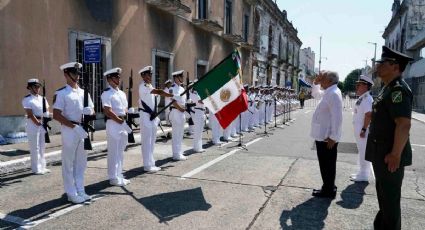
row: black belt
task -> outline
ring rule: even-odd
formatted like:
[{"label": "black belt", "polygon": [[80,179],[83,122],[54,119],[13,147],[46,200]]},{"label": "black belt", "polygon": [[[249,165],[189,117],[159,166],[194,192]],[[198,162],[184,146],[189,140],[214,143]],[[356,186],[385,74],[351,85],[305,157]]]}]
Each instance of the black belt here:
[{"label": "black belt", "polygon": [[[119,118],[123,120],[125,120],[125,116],[116,116]],[[111,118],[105,115],[106,119],[107,120],[111,119]]]},{"label": "black belt", "polygon": [[205,109],[204,108],[200,108],[196,107],[193,109],[202,110],[200,111],[205,111]]},{"label": "black belt", "polygon": [[77,125],[81,125],[81,122],[70,121],[71,123]]}]

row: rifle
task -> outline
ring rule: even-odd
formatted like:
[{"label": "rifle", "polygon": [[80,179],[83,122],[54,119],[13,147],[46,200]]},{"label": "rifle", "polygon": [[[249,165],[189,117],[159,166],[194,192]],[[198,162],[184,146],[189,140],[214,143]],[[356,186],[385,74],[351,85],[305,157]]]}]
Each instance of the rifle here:
[{"label": "rifle", "polygon": [[[128,109],[132,107],[132,97],[133,79],[133,72],[131,68],[131,73],[129,79],[128,98]],[[131,113],[133,114],[127,113],[127,117],[126,122],[129,127],[133,129],[132,126],[137,127],[139,126],[134,122],[134,119],[139,117],[141,116],[137,113]],[[133,130],[129,135],[128,133],[128,143],[135,143],[134,134]]]},{"label": "rifle", "polygon": [[[194,123],[192,118],[191,113],[195,113],[194,112],[191,108],[196,106],[196,103],[186,103],[186,111],[189,115],[188,124],[192,126]],[[188,101],[190,97],[189,94],[189,74],[190,73],[186,72],[187,73],[186,84],[186,101]]]},{"label": "rifle", "polygon": [[48,124],[49,121],[51,121],[51,118],[46,116],[45,116],[47,111],[46,98],[46,91],[45,86],[45,82],[43,79],[43,95],[42,110],[43,114],[42,119],[42,125],[46,132],[45,133],[45,143],[50,143],[50,140],[48,130],[52,129],[51,128]]},{"label": "rifle", "polygon": [[[96,119],[96,115],[84,115],[83,113],[82,118],[83,129],[89,134],[91,133],[89,132],[95,132],[94,126],[90,125],[90,122]],[[89,79],[86,75],[86,77],[83,77],[84,93],[83,104],[83,108],[88,107],[89,95]],[[90,135],[88,137],[84,139],[84,149],[87,150],[91,150],[93,149],[91,144]]]}]

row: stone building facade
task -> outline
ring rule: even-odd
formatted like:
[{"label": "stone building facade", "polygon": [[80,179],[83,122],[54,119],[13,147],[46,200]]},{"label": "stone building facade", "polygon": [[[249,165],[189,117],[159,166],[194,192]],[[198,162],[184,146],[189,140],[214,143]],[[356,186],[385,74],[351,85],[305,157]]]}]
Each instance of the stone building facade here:
[{"label": "stone building facade", "polygon": [[103,127],[103,116],[101,112],[100,95],[107,84],[101,73],[114,66],[123,68],[122,78],[125,92],[128,87],[128,79],[132,70],[134,81],[132,106],[137,106],[137,90],[140,79],[137,73],[140,68],[147,65],[154,65],[154,85],[162,88],[165,80],[170,79],[173,71],[183,69],[189,72],[190,80],[201,76],[225,57],[235,48],[239,48],[242,56],[242,69],[244,82],[252,84],[252,52],[254,41],[253,18],[257,1],[247,0],[111,0],[48,0],[42,1],[15,0],[11,1],[0,1],[0,69],[2,73],[0,80],[0,135],[15,131],[23,131],[25,122],[24,112],[20,100],[27,94],[26,85],[27,79],[35,77],[45,81],[47,86],[47,98],[51,105],[54,92],[65,84],[65,80],[59,68],[61,64],[72,61],[83,62],[83,41],[87,39],[101,38],[102,61],[96,65],[84,64],[85,77],[89,77],[91,84],[89,88],[94,100],[98,118],[96,122],[97,127]]},{"label": "stone building facade", "polygon": [[287,18],[287,14],[285,10],[281,11],[273,1],[269,0],[258,1],[254,11],[254,42],[253,65],[252,69],[253,75],[253,82],[257,85],[279,85],[297,89],[298,79],[298,73],[301,71],[299,62],[301,42],[297,35],[298,32]]},{"label": "stone building facade", "polygon": [[383,34],[383,38],[385,39],[385,44],[391,48],[407,54],[413,57],[415,60],[409,64],[403,74],[404,78],[410,86],[414,95],[414,109],[418,111],[425,112],[425,29],[425,0],[394,0],[392,7],[392,17]]},{"label": "stone building facade", "polygon": [[298,77],[308,82],[312,82],[312,80],[315,76],[315,71],[314,73],[315,65],[315,54],[310,47],[308,47],[300,50],[300,67],[301,71]]}]

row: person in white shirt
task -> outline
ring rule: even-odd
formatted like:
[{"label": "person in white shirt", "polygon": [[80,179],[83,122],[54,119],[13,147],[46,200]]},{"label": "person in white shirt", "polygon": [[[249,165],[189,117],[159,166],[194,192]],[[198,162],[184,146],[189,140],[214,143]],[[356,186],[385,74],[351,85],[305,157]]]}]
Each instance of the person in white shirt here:
[{"label": "person in white shirt", "polygon": [[[28,137],[28,141],[30,149],[31,161],[31,169],[34,174],[38,175],[42,175],[51,171],[46,168],[46,161],[44,156],[45,150],[45,135],[46,131],[42,125],[42,119],[49,116],[48,113],[48,108],[49,106],[46,99],[43,96],[39,95],[41,85],[38,79],[34,78],[28,80],[27,84],[27,88],[30,92],[22,101],[23,108],[25,109],[27,116],[26,130]],[[46,114],[43,114],[43,100],[45,100],[46,106]]]},{"label": "person in white shirt", "polygon": [[357,173],[350,176],[350,180],[357,182],[367,182],[372,172],[372,166],[371,162],[365,160],[365,155],[367,139],[369,131],[369,125],[371,120],[373,99],[369,92],[370,89],[373,85],[373,80],[369,77],[361,74],[359,79],[356,83],[356,93],[359,97],[354,107],[353,116],[353,123],[354,133],[358,150],[358,164],[359,168]]},{"label": "person in white shirt", "polygon": [[94,115],[94,106],[89,94],[88,107],[84,107],[84,90],[79,87],[78,83],[81,73],[82,64],[77,62],[71,62],[63,65],[59,68],[63,71],[67,85],[56,91],[54,98],[53,118],[61,124],[62,148],[62,173],[64,184],[64,189],[70,202],[75,203],[81,203],[92,198],[85,193],[84,184],[84,175],[87,164],[87,154],[84,148],[84,140],[89,134],[82,128],[81,124],[83,115]]},{"label": "person in white shirt", "polygon": [[139,100],[140,122],[141,143],[141,147],[143,162],[143,168],[145,172],[153,173],[158,171],[162,168],[155,166],[154,151],[156,136],[157,128],[160,121],[161,120],[157,117],[151,120],[152,115],[157,112],[157,109],[159,100],[157,94],[166,97],[171,98],[173,95],[166,92],[162,90],[154,88],[151,83],[152,81],[152,66],[146,66],[139,71],[140,76],[142,77],[142,81],[139,86]]},{"label": "person in white shirt", "polygon": [[317,106],[312,118],[310,135],[315,141],[323,185],[321,189],[313,190],[312,196],[321,197],[335,198],[337,189],[335,185],[336,164],[337,156],[337,149],[338,143],[341,137],[342,129],[342,97],[341,92],[337,86],[339,79],[337,72],[328,71],[319,74],[315,79],[312,89],[312,96],[317,99],[322,98]]},{"label": "person in white shirt", "polygon": [[128,143],[128,134],[132,132],[132,129],[127,125],[125,117],[127,112],[128,102],[125,93],[119,89],[120,81],[121,68],[114,68],[107,71],[103,74],[105,76],[110,87],[105,89],[101,96],[103,111],[106,117],[107,151],[107,160],[108,176],[110,184],[116,186],[124,186],[130,183],[130,181],[124,178],[122,173],[123,165],[123,154]]},{"label": "person in white shirt", "polygon": [[203,149],[202,140],[202,136],[204,128],[205,122],[205,107],[201,100],[201,99],[196,90],[192,90],[190,94],[190,98],[196,105],[193,109],[194,112],[192,116],[194,124],[193,145],[193,150],[198,153],[205,152],[205,149]]},{"label": "person in white shirt", "polygon": [[[165,120],[167,125],[170,126],[171,126],[170,120],[169,118],[170,108],[166,108],[164,112],[165,112]],[[165,87],[163,91],[165,92],[169,92],[169,88],[170,89],[172,85],[172,81],[169,79],[167,80],[166,80],[164,84],[165,84]],[[168,105],[171,101],[172,100],[168,97],[165,97],[165,105]]]},{"label": "person in white shirt", "polygon": [[186,103],[186,96],[181,96],[185,89],[181,86],[183,83],[183,76],[184,70],[180,70],[172,73],[173,78],[174,82],[169,91],[170,94],[173,94],[173,103],[170,109],[170,120],[172,124],[172,144],[173,160],[178,161],[182,161],[187,159],[187,157],[183,155],[182,145],[183,139],[184,130],[184,126],[186,119],[185,113]]}]

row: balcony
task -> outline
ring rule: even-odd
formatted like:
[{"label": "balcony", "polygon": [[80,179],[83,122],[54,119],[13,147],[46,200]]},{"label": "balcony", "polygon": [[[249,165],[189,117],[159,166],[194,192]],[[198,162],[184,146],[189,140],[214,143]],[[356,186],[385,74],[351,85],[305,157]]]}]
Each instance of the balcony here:
[{"label": "balcony", "polygon": [[184,16],[191,13],[191,9],[187,6],[181,3],[180,0],[146,0],[146,3],[156,7],[160,9],[168,12],[175,15]]},{"label": "balcony", "polygon": [[223,36],[222,34],[223,38],[231,42],[235,43],[239,43],[244,41],[244,40],[241,35],[235,34],[223,34]]},{"label": "balcony", "polygon": [[243,41],[242,43],[241,41],[239,45],[243,48],[254,51],[255,48],[253,44],[251,44],[248,42]]},{"label": "balcony", "polygon": [[204,30],[212,32],[216,32],[223,31],[223,27],[216,21],[211,20],[207,19],[193,19],[192,22],[194,25]]},{"label": "balcony", "polygon": [[259,2],[259,0],[245,0],[247,3],[254,6],[258,4]]}]

